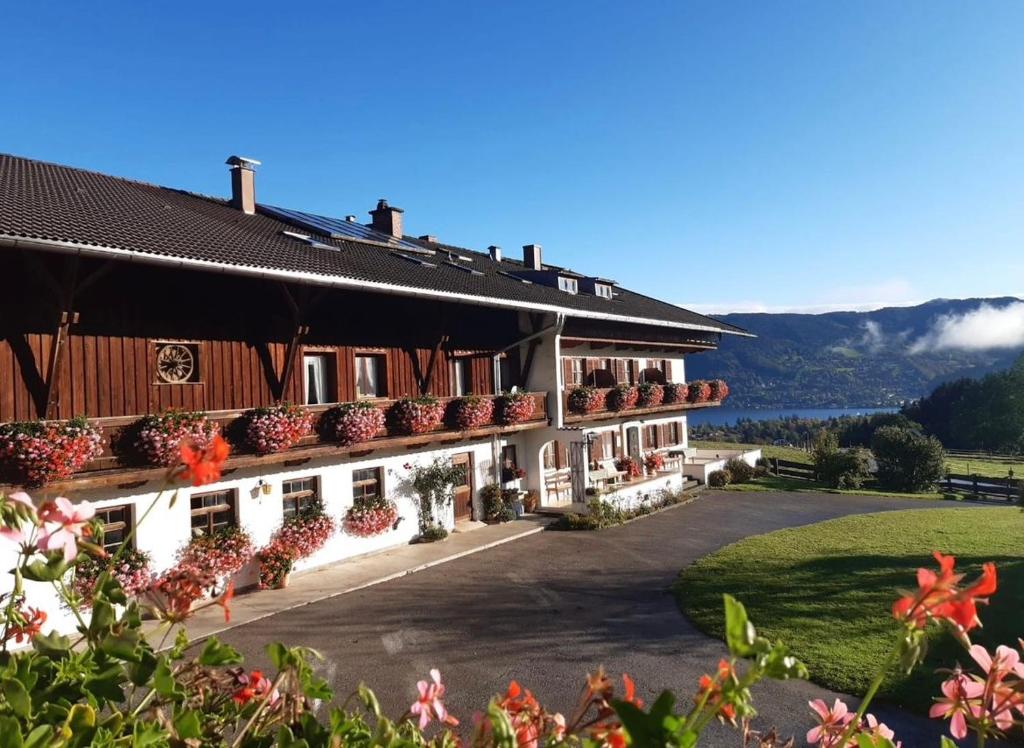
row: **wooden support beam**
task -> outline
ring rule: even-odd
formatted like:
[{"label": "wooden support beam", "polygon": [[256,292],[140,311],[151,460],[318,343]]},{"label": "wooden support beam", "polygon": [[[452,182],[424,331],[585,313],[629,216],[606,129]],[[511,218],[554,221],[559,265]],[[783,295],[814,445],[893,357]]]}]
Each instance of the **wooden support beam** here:
[{"label": "wooden support beam", "polygon": [[45,399],[45,405],[41,412],[40,417],[50,420],[57,418],[59,402],[59,387],[57,383],[62,355],[67,343],[68,334],[70,325],[78,322],[79,314],[75,312],[64,311],[61,315],[59,324],[51,342],[48,370],[44,385]]},{"label": "wooden support beam", "polygon": [[278,390],[276,399],[279,403],[283,400],[288,392],[294,372],[297,355],[303,340],[309,332],[309,326],[299,324],[296,327],[287,349],[283,371],[278,378]]},{"label": "wooden support beam", "polygon": [[438,340],[431,352],[426,371],[419,383],[421,396],[429,393],[437,358],[442,348],[449,340],[449,336],[443,334]]}]

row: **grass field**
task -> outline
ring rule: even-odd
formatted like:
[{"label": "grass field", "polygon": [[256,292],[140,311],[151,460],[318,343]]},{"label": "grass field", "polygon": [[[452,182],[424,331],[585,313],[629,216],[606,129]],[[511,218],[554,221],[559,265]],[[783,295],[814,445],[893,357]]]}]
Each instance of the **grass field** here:
[{"label": "grass field", "polygon": [[[893,646],[896,627],[889,610],[902,589],[914,588],[917,566],[935,566],[930,552],[937,550],[957,555],[957,568],[973,579],[984,561],[997,562],[1000,589],[990,605],[979,610],[984,626],[972,639],[991,648],[998,643],[1014,645],[1024,629],[1024,547],[1018,542],[1024,531],[1024,513],[1015,508],[982,509],[952,508],[891,512],[845,518],[749,538],[702,559],[682,572],[674,589],[681,609],[699,628],[715,636],[722,636],[722,594],[728,592],[744,603],[760,634],[783,641],[808,665],[813,681],[845,693],[862,694]],[[926,662],[909,676],[891,672],[879,697],[925,712],[942,679],[934,669],[971,661],[953,637],[935,628]]]}]

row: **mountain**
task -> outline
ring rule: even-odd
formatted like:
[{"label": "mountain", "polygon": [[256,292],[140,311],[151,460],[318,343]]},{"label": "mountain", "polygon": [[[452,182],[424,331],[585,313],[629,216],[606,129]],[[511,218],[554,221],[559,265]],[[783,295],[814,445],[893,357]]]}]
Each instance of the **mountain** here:
[{"label": "mountain", "polygon": [[[975,377],[1010,367],[1024,346],[963,350],[949,345],[979,345],[979,336],[990,336],[1005,344],[1006,339],[1024,340],[1019,328],[1022,315],[1021,299],[1003,297],[987,299],[933,300],[917,306],[885,308],[868,312],[834,312],[819,314],[735,313],[715,316],[758,335],[756,339],[724,335],[719,350],[687,357],[688,379],[723,378],[731,385],[730,406],[775,408],[892,406],[924,396],[940,383],[963,377]],[[1012,327],[1000,339],[994,326]]]}]

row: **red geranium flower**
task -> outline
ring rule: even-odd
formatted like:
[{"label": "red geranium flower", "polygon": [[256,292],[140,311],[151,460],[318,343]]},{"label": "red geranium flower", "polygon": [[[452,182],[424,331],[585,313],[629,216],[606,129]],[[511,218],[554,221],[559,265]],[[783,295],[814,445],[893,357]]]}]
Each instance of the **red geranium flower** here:
[{"label": "red geranium flower", "polygon": [[196,449],[193,445],[183,444],[180,448],[181,460],[183,464],[182,477],[191,481],[193,486],[202,486],[215,482],[220,479],[223,464],[230,454],[230,448],[227,442],[219,434],[214,436],[210,446],[205,449]]}]

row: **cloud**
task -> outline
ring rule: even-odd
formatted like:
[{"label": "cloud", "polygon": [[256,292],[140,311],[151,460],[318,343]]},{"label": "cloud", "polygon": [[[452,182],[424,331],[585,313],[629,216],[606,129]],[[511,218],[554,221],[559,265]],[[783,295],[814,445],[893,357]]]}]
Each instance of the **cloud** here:
[{"label": "cloud", "polygon": [[911,344],[909,349],[911,353],[952,349],[969,350],[979,350],[1020,347],[1024,345],[1024,302],[1015,302],[1002,307],[984,303],[974,310],[958,315],[944,315],[936,319],[929,331]]},{"label": "cloud", "polygon": [[860,345],[872,353],[876,353],[884,347],[886,339],[879,322],[872,320],[868,320],[863,323],[864,334],[860,341]]}]

